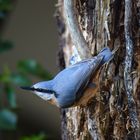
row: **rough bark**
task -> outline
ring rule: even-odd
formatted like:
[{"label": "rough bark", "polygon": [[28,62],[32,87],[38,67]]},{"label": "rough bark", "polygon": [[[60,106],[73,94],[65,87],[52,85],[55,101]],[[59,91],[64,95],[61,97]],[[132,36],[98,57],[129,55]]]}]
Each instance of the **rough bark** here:
[{"label": "rough bark", "polygon": [[[99,88],[95,97],[92,98],[85,108],[80,106],[66,109],[61,109],[62,125],[62,140],[109,140],[114,139],[118,140],[131,139],[137,140],[140,139],[140,130],[139,126],[140,118],[140,1],[136,0],[90,0],[73,0],[74,3],[73,8],[78,22],[79,27],[86,41],[86,43],[92,55],[96,55],[102,48],[107,46],[113,50],[117,48],[119,49],[116,52],[112,61],[102,67],[98,78],[99,84]],[[56,16],[57,21],[58,25],[60,40],[60,45],[59,60],[61,68],[67,67],[70,63],[71,56],[75,55],[75,48],[77,47],[74,42],[71,32],[66,22],[66,18],[68,18],[64,13],[64,0],[58,0]]]}]

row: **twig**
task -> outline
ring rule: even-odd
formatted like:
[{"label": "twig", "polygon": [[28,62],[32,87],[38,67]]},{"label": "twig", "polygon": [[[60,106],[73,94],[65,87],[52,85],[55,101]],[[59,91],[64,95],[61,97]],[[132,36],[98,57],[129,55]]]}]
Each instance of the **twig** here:
[{"label": "twig", "polygon": [[75,45],[78,51],[78,52],[82,58],[87,58],[91,57],[91,54],[89,50],[88,45],[80,29],[76,15],[74,2],[76,1],[74,0],[64,0],[64,13],[65,15],[68,28],[69,29],[73,44]]},{"label": "twig", "polygon": [[124,22],[125,34],[126,48],[125,65],[124,75],[124,79],[125,87],[128,99],[128,103],[129,113],[133,129],[135,130],[139,128],[139,124],[136,111],[136,106],[135,102],[133,98],[133,84],[131,74],[132,63],[133,57],[133,48],[132,33],[131,27],[132,21],[132,0],[125,0],[125,15]]}]

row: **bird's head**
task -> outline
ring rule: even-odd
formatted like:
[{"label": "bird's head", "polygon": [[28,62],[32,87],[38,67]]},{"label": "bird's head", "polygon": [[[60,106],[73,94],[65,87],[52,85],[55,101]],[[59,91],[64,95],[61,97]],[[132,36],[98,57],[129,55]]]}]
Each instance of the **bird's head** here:
[{"label": "bird's head", "polygon": [[54,97],[55,91],[53,89],[53,82],[51,81],[43,81],[45,82],[41,82],[37,83],[30,87],[21,87],[22,89],[31,91],[35,94],[43,99],[52,103],[53,104],[57,104],[55,96]]}]

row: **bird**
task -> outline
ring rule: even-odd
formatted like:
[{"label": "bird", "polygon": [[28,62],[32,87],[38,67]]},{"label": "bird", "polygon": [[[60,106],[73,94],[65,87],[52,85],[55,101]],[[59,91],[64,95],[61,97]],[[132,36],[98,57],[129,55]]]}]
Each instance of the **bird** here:
[{"label": "bird", "polygon": [[[67,108],[75,106],[80,105],[80,101],[84,101],[82,99],[83,97],[86,102],[86,98],[89,98],[90,95],[86,94],[86,92],[85,92],[88,87],[97,88],[96,85],[97,84],[92,83],[91,80],[92,79],[95,77],[96,77],[97,72],[102,66],[103,65],[108,62],[113,58],[113,54],[110,49],[111,48],[105,47],[99,52],[99,54],[98,55],[90,58],[85,59],[64,69],[57,74],[52,80],[46,81],[42,81],[35,84],[29,87],[21,86],[22,89],[31,91],[46,101],[48,101],[53,104],[60,108]],[[91,91],[89,94],[93,94]]]}]

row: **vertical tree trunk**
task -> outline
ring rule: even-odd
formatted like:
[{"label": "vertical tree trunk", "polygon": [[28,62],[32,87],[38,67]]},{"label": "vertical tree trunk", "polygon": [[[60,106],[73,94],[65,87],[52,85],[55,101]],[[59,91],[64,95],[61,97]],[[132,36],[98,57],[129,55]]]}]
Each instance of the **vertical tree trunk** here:
[{"label": "vertical tree trunk", "polygon": [[[60,45],[59,60],[61,68],[67,67],[70,63],[71,56],[75,55],[75,49],[73,48],[78,48],[72,36],[71,30],[66,22],[67,18],[74,18],[72,17],[67,17],[65,12],[64,5],[64,1],[72,1],[73,5],[73,11],[77,21],[79,27],[86,41],[86,44],[90,51],[91,55],[96,55],[102,48],[107,46],[112,50],[116,49],[117,50],[112,61],[102,67],[98,78],[99,83],[99,87],[95,97],[93,97],[87,105],[86,107],[79,107],[81,106],[65,109],[61,109],[62,123],[62,140],[108,140],[115,139],[119,140],[130,139],[140,139],[140,130],[139,126],[140,116],[140,1],[136,0],[90,0],[58,0],[56,16],[60,38]],[[85,52],[85,56],[88,56],[86,50]]]}]

